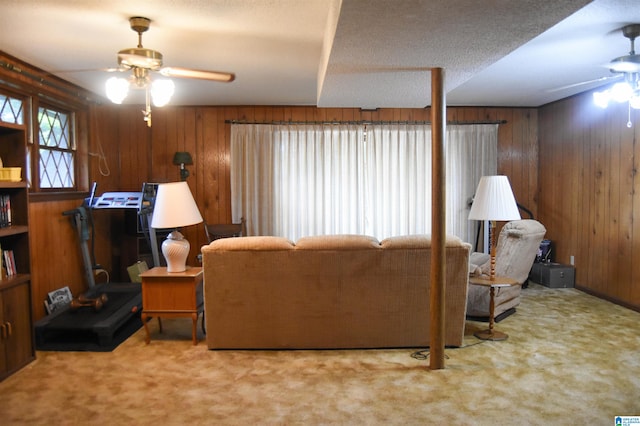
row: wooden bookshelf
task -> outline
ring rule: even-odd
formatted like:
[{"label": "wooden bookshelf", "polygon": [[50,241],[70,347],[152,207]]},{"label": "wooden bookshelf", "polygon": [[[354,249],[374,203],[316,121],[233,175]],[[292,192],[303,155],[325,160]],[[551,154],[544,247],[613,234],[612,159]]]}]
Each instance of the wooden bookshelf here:
[{"label": "wooden bookshelf", "polygon": [[28,202],[28,185],[24,179],[24,173],[26,169],[26,145],[27,129],[25,124],[7,123],[0,120],[0,154],[4,167],[22,167],[22,181],[0,181],[0,195],[8,195],[10,202],[11,224],[4,223],[0,230],[0,250],[12,250],[15,261],[16,275],[8,276],[4,272],[0,281],[0,381],[14,373],[35,359],[31,307],[31,274],[29,239]]}]

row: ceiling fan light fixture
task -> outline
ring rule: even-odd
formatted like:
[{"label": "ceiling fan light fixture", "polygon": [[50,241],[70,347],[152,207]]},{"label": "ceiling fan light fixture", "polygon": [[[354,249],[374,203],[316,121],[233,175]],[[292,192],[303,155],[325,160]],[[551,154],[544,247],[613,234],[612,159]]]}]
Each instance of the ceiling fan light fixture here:
[{"label": "ceiling fan light fixture", "polygon": [[225,72],[197,70],[177,67],[163,68],[163,56],[160,52],[150,49],[144,48],[142,42],[142,34],[149,30],[151,19],[139,16],[129,18],[130,28],[138,34],[138,47],[120,50],[117,55],[118,63],[120,71],[130,70],[133,74],[129,80],[115,77],[109,79],[106,84],[107,97],[113,102],[119,104],[123,102],[127,95],[130,88],[145,90],[145,108],[142,112],[144,120],[151,128],[151,104],[158,107],[164,106],[169,103],[175,90],[174,81],[152,78],[151,72],[157,72],[166,77],[193,78],[213,81],[230,82],[236,78],[234,74]]},{"label": "ceiling fan light fixture", "polygon": [[128,80],[124,78],[112,77],[107,80],[105,84],[106,92],[107,97],[114,103],[121,104],[127,96],[130,84]]},{"label": "ceiling fan light fixture", "polygon": [[630,50],[628,55],[623,56],[613,59],[609,64],[610,71],[615,74],[613,78],[617,78],[624,77],[624,81],[613,85],[610,89],[593,93],[593,101],[596,106],[603,108],[607,108],[610,101],[613,100],[619,103],[627,103],[628,116],[627,127],[629,128],[633,127],[631,109],[640,109],[640,55],[635,54],[635,40],[640,34],[640,24],[630,24],[622,28],[622,34],[630,40]]},{"label": "ceiling fan light fixture", "polygon": [[175,88],[174,82],[172,80],[164,79],[159,79],[153,81],[151,85],[151,95],[154,106],[159,107],[164,106],[169,103],[174,92]]}]

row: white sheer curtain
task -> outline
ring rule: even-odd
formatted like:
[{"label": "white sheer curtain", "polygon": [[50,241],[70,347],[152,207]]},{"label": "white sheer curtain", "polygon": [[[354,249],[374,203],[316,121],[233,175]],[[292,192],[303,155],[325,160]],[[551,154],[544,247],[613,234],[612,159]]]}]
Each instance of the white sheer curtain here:
[{"label": "white sheer curtain", "polygon": [[384,125],[367,125],[367,161],[368,193],[367,208],[369,223],[367,228],[368,234],[381,238],[398,235],[431,233],[431,127],[427,125],[385,124]]},{"label": "white sheer curtain", "polygon": [[458,236],[468,242],[475,243],[475,229],[477,229],[477,222],[467,220],[472,200],[481,177],[485,175],[497,175],[497,144],[498,124],[474,124],[472,125],[455,125],[447,126],[446,137],[447,142],[445,151],[446,173],[446,198],[447,202],[446,211],[447,233]]},{"label": "white sheer curtain", "polygon": [[364,197],[362,168],[364,151],[362,126],[348,125],[248,125],[241,124],[231,126],[231,175],[232,217],[235,222],[245,217],[248,235],[273,235],[284,236],[294,240],[306,235],[353,233],[365,233],[362,204]]},{"label": "white sheer curtain", "polygon": [[281,125],[274,128],[274,194],[275,213],[273,234],[288,237],[293,240],[308,235],[363,233],[362,221],[363,178],[361,168],[364,147],[361,143],[363,128],[352,125]]},{"label": "white sheer curtain", "polygon": [[[231,126],[231,173],[232,215],[235,222],[245,217],[248,235],[279,235],[295,240],[306,235],[357,233],[375,236],[380,239],[395,235],[431,233],[431,128],[427,125],[410,124],[338,125],[269,125],[235,124]],[[446,143],[447,173],[447,233],[454,234],[469,242],[473,237],[473,226],[467,219],[469,202],[482,175],[495,174],[497,137],[497,125],[459,125],[447,127]]]}]

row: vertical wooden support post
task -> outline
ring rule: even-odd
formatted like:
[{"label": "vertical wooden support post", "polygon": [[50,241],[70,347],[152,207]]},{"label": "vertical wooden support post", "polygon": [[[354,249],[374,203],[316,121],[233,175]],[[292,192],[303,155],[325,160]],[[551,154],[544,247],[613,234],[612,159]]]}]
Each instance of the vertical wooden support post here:
[{"label": "vertical wooden support post", "polygon": [[444,369],[445,327],[445,271],[446,215],[445,168],[444,149],[446,130],[446,105],[444,91],[444,70],[440,68],[431,68],[431,93],[432,153],[432,231],[430,309],[430,369]]}]

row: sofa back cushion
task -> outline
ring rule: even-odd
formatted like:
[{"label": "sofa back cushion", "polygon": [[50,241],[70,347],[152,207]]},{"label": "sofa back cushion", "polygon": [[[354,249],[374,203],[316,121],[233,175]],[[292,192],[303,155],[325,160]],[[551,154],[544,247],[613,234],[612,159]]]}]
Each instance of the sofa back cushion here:
[{"label": "sofa back cushion", "polygon": [[202,247],[202,251],[218,250],[239,251],[256,251],[265,250],[269,251],[280,250],[293,250],[295,247],[293,242],[286,238],[273,236],[251,236],[249,237],[226,238],[215,240],[209,244]]}]

